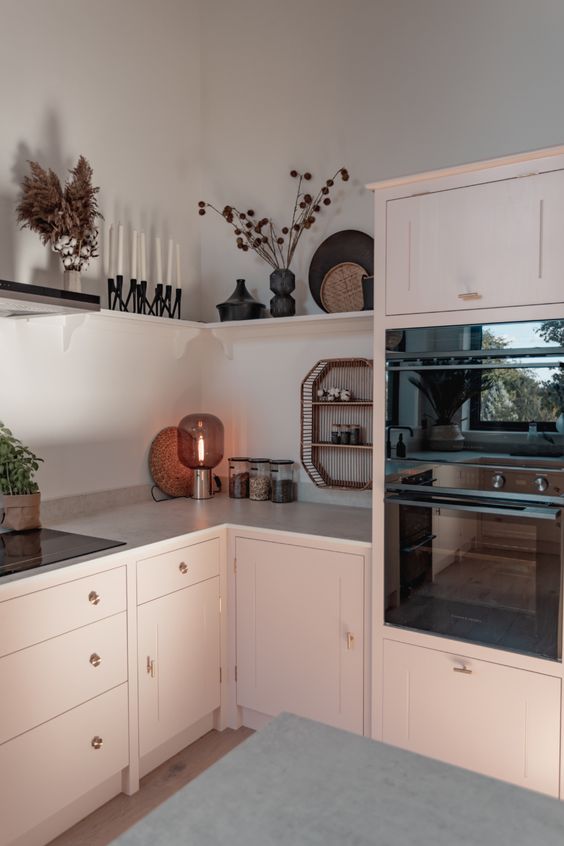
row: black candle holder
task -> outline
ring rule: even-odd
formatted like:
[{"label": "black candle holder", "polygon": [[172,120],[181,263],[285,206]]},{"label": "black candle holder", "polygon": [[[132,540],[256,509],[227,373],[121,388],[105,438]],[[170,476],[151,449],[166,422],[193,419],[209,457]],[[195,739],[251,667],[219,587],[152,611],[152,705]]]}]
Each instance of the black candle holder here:
[{"label": "black candle holder", "polygon": [[117,311],[177,319],[181,320],[182,289],[176,288],[174,292],[174,304],[172,285],[155,284],[154,293],[152,299],[148,293],[148,284],[146,280],[130,279],[128,292],[124,296],[124,280],[122,275],[116,275],[116,278],[108,278],[108,309]]}]

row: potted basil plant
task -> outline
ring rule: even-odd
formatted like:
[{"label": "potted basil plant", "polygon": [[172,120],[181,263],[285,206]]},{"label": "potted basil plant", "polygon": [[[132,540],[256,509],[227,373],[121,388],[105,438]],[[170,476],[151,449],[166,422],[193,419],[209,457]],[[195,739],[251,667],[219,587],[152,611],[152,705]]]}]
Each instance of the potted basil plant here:
[{"label": "potted basil plant", "polygon": [[23,531],[40,527],[40,493],[34,477],[41,460],[30,449],[22,444],[0,420],[0,492],[3,496],[3,516],[1,522],[2,527],[17,531]]}]

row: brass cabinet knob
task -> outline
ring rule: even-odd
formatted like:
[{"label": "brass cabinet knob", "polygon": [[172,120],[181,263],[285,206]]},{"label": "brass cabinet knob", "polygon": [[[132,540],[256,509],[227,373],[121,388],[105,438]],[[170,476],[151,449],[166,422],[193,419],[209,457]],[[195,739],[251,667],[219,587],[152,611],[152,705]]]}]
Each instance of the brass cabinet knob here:
[{"label": "brass cabinet knob", "polygon": [[103,745],[103,740],[102,738],[98,736],[94,736],[91,741],[91,745],[95,750],[99,750]]},{"label": "brass cabinet knob", "polygon": [[89,602],[93,605],[98,605],[100,601],[100,597],[98,593],[95,591],[91,591],[88,596],[88,598]]},{"label": "brass cabinet knob", "polygon": [[99,655],[96,653],[92,653],[89,659],[90,664],[94,667],[98,667],[101,663],[101,659]]},{"label": "brass cabinet knob", "polygon": [[181,574],[187,574],[188,570],[188,566],[185,562],[181,562],[179,565],[179,570]]}]

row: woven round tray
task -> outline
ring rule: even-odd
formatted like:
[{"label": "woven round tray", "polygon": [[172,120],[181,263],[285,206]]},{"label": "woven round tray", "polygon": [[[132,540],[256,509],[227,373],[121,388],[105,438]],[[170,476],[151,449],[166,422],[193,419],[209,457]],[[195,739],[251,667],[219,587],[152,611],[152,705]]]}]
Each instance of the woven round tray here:
[{"label": "woven round tray", "polygon": [[191,496],[193,475],[192,470],[183,465],[178,458],[178,428],[170,426],[160,431],[152,442],[149,455],[149,469],[155,485],[164,493],[173,497],[186,497]]},{"label": "woven round tray", "polygon": [[330,269],[323,278],[320,289],[320,296],[323,307],[328,313],[359,311],[363,309],[364,301],[362,283],[362,278],[367,275],[366,269],[356,262],[342,262]]}]

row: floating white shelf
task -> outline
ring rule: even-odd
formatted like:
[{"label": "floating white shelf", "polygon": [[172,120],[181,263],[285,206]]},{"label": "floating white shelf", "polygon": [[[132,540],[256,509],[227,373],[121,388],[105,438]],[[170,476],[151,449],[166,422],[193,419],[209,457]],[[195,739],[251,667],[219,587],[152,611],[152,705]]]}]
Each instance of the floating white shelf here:
[{"label": "floating white shelf", "polygon": [[73,334],[89,321],[110,321],[120,327],[120,331],[162,331],[172,333],[176,358],[182,357],[191,341],[203,333],[208,333],[220,342],[227,357],[233,358],[233,344],[243,339],[269,339],[303,335],[332,335],[367,332],[373,332],[373,311],[307,315],[284,318],[268,318],[251,320],[208,323],[157,317],[103,309],[98,312],[68,314],[40,318],[61,328],[63,351],[69,350]]}]

